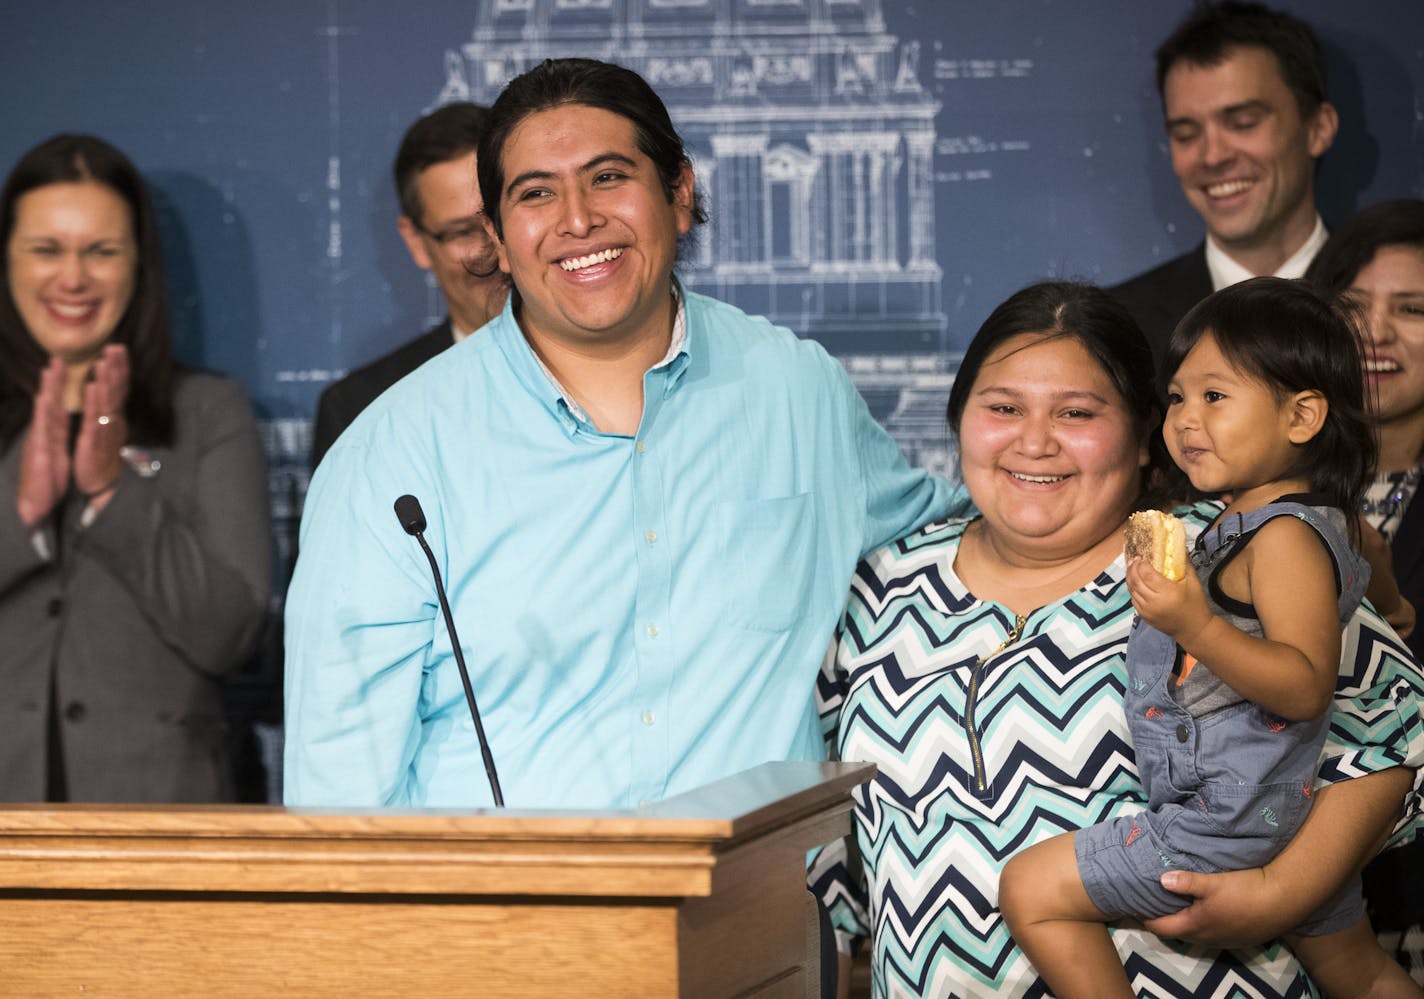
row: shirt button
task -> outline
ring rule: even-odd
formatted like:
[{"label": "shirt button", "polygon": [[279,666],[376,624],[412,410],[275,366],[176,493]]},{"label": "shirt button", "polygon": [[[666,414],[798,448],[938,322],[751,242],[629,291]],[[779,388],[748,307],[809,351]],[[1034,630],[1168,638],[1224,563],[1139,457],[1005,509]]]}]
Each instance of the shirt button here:
[{"label": "shirt button", "polygon": [[63,598],[55,597],[50,600],[46,607],[46,611],[49,617],[54,618],[61,616],[63,608]]},{"label": "shirt button", "polygon": [[69,721],[74,722],[78,722],[83,720],[87,712],[85,705],[76,701],[68,704],[64,711],[64,717]]},{"label": "shirt button", "polygon": [[654,544],[657,540],[657,533],[653,530],[646,530],[644,537],[648,544]]},{"label": "shirt button", "polygon": [[646,629],[647,636],[651,638],[656,638],[660,634],[658,627],[654,624],[649,624]]},{"label": "shirt button", "polygon": [[1187,742],[1189,734],[1187,726],[1184,724],[1178,724],[1176,731],[1176,735],[1179,742]]},{"label": "shirt button", "polygon": [[639,455],[646,453],[647,449],[646,443],[642,440],[638,440],[635,447],[636,451]]},{"label": "shirt button", "polygon": [[645,711],[642,716],[641,720],[645,725],[652,726],[655,722],[655,715],[650,711]]}]

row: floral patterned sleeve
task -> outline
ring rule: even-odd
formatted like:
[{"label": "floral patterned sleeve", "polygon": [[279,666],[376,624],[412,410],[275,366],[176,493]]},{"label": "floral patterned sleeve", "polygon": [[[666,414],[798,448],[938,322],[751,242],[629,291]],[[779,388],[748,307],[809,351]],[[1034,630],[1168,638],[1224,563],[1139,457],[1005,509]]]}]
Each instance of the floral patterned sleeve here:
[{"label": "floral patterned sleeve", "polygon": [[[863,870],[859,862],[859,853],[853,832],[850,836],[828,843],[812,858],[808,872],[808,886],[829,912],[835,932],[838,952],[854,955],[861,941],[871,936],[868,914],[868,894]],[[838,760],[838,729],[840,710],[848,690],[848,675],[839,662],[840,641],[838,634],[824,658],[816,689],[817,703],[828,759]]]}]

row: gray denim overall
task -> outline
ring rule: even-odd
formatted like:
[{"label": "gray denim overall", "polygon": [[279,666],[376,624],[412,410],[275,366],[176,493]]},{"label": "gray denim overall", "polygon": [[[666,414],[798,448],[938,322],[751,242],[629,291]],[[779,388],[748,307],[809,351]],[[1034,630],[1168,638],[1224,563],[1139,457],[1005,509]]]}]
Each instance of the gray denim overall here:
[{"label": "gray denim overall", "polygon": [[[1259,867],[1276,855],[1297,831],[1309,809],[1318,759],[1329,728],[1330,714],[1306,722],[1288,722],[1239,697],[1198,663],[1187,678],[1193,691],[1190,695],[1174,694],[1179,649],[1171,638],[1138,619],[1133,624],[1127,651],[1128,688],[1124,700],[1139,773],[1148,798],[1148,810],[1081,830],[1074,837],[1081,878],[1092,902],[1109,915],[1159,916],[1182,909],[1190,900],[1166,891],[1158,884],[1161,873],[1169,868],[1211,872]],[[1259,527],[1277,516],[1295,516],[1314,528],[1330,551],[1336,569],[1339,616],[1342,628],[1362,599],[1370,568],[1349,544],[1343,516],[1337,509],[1281,500],[1246,514],[1223,517],[1201,534],[1190,556],[1213,612],[1247,633],[1261,636],[1260,624],[1249,607],[1236,605],[1213,585],[1220,569],[1244,548]],[[1304,932],[1325,933],[1350,925],[1361,913],[1357,886],[1353,885],[1309,920]]]}]

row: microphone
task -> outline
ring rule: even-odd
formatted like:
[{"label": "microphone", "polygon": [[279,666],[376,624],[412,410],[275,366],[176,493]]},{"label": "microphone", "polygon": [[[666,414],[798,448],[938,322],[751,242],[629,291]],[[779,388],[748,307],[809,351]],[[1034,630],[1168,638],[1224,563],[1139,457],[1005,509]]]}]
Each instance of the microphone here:
[{"label": "microphone", "polygon": [[504,803],[491,750],[486,738],[474,693],[457,635],[454,621],[434,555],[423,536],[427,523],[420,503],[415,496],[408,494],[399,497],[394,504],[394,509],[403,530],[418,541],[428,560],[434,580],[439,601],[453,648],[454,654],[477,737],[495,805],[502,808]]},{"label": "microphone", "polygon": [[427,526],[422,507],[415,496],[407,494],[401,496],[395,501],[394,509],[403,529],[409,535],[420,538]]}]

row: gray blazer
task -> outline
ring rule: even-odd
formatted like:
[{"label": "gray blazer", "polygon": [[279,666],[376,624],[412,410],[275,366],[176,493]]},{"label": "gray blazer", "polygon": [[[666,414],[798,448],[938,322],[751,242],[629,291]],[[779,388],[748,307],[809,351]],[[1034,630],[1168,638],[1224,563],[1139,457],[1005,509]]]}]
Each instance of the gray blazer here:
[{"label": "gray blazer", "polygon": [[175,390],[176,439],[172,447],[131,453],[111,502],[87,528],[79,526],[79,501],[67,503],[65,531],[44,528],[51,559],[41,557],[15,509],[23,432],[0,458],[0,778],[0,801],[43,801],[46,791],[46,743],[53,704],[71,801],[204,802],[230,799],[232,781],[217,677],[247,656],[264,620],[270,585],[269,515],[265,460],[250,407],[236,383],[209,375],[180,373]]}]

